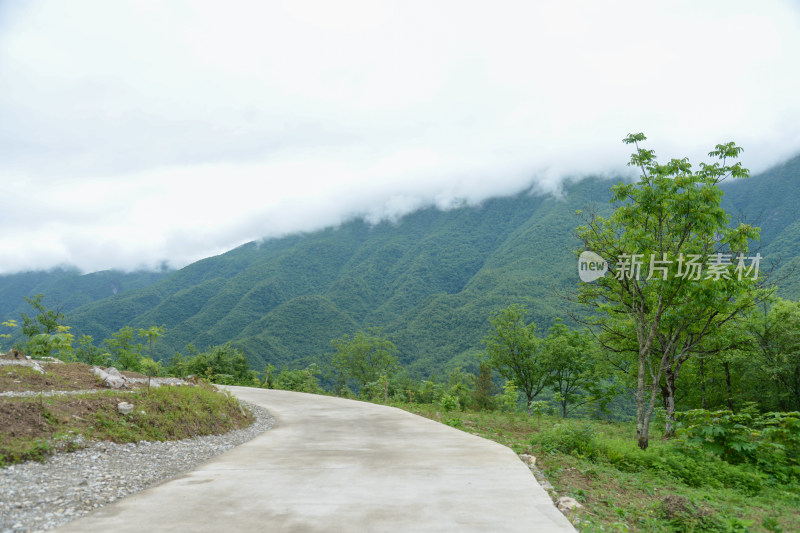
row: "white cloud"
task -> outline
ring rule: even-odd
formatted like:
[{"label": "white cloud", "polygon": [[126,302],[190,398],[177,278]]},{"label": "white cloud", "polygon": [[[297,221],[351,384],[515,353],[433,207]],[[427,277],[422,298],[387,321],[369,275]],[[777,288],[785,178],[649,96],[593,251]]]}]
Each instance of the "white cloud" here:
[{"label": "white cloud", "polygon": [[645,131],[661,159],[687,156],[698,162],[717,143],[732,140],[745,147],[744,164],[757,172],[800,150],[800,73],[793,67],[800,52],[800,9],[791,2],[672,2],[467,2],[288,1],[284,2],[125,2],[47,0],[0,6],[0,184],[0,273],[72,263],[85,270],[154,266],[167,259],[176,267],[251,240],[335,224],[354,214],[393,218],[423,205],[451,206],[518,191],[536,183],[539,190],[556,192],[564,177],[623,171],[630,150],[619,141],[630,131]]}]

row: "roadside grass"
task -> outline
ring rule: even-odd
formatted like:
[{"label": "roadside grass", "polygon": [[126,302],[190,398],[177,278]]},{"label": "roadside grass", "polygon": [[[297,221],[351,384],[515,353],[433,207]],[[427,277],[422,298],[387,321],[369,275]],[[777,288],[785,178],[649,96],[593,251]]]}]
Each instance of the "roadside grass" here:
[{"label": "roadside grass", "polygon": [[732,465],[675,439],[665,440],[654,434],[647,452],[639,451],[634,439],[635,427],[632,423],[563,419],[551,416],[531,417],[521,413],[443,411],[432,404],[394,404],[401,408],[505,445],[517,453],[529,453],[537,457],[536,466],[555,488],[551,496],[570,496],[581,502],[583,508],[570,514],[570,519],[583,532],[632,531],[655,532],[789,532],[800,531],[800,485],[797,480],[778,480],[748,464]]},{"label": "roadside grass", "polygon": [[[129,442],[175,440],[213,434],[220,434],[248,426],[252,421],[252,415],[241,407],[234,397],[209,385],[202,384],[197,386],[164,386],[149,390],[141,389],[131,392],[105,391],[100,393],[65,396],[37,396],[22,398],[3,398],[0,402],[0,422],[4,430],[0,433],[0,467],[28,460],[43,460],[56,451],[71,451],[94,441]],[[121,401],[135,405],[133,411],[127,415],[121,414],[116,407]]]},{"label": "roadside grass", "polygon": [[[30,367],[22,366],[0,366],[0,391],[74,390],[95,388],[99,387],[99,380],[89,373],[90,366],[75,363],[68,365],[60,364],[57,368],[58,372],[53,371],[54,364],[41,363],[46,372],[42,374]],[[76,378],[76,374],[81,376],[80,380]]]}]

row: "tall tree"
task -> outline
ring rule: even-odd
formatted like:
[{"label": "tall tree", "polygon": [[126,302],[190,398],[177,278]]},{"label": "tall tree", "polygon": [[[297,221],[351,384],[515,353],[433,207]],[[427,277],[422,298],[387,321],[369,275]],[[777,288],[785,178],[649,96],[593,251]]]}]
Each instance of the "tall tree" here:
[{"label": "tall tree", "polygon": [[597,353],[594,340],[590,333],[570,329],[559,318],[550,329],[544,344],[545,365],[552,370],[548,382],[554,391],[556,400],[560,403],[562,417],[566,417],[572,404],[573,409],[582,405],[599,400],[614,393],[611,387],[606,384],[608,376],[604,375],[602,363]]},{"label": "tall tree", "polygon": [[753,313],[747,326],[754,339],[756,360],[763,375],[768,377],[777,389],[777,403],[782,410],[800,410],[800,302],[776,298],[770,308],[765,303],[760,312]]},{"label": "tall tree", "polygon": [[[8,321],[1,322],[0,325],[8,328],[13,328],[17,327],[17,323],[13,320]],[[0,339],[6,338],[10,338],[12,334],[6,333],[2,333],[4,334],[0,334]]]},{"label": "tall tree", "polygon": [[687,159],[673,159],[663,165],[658,163],[654,152],[638,145],[647,138],[642,133],[629,135],[623,142],[636,146],[628,164],[640,171],[639,181],[632,183],[620,183],[612,187],[612,201],[617,207],[609,218],[588,214],[576,232],[586,251],[592,251],[604,258],[611,274],[580,285],[579,300],[595,309],[593,323],[601,329],[600,338],[608,349],[633,352],[636,382],[637,436],[639,448],[648,447],[650,418],[658,395],[663,393],[667,414],[667,433],[673,428],[675,387],[682,365],[693,355],[719,353],[729,348],[723,342],[711,342],[711,337],[728,328],[761,297],[759,269],[760,255],[747,256],[750,241],[758,238],[759,229],[743,223],[730,227],[730,217],[720,205],[722,194],[718,184],[728,178],[746,178],[750,173],[738,163],[732,164],[742,150],[733,143],[720,144],[708,154],[719,161],[701,164],[695,171]]},{"label": "tall tree", "polygon": [[475,383],[473,393],[472,393],[474,404],[478,410],[492,410],[494,406],[492,397],[495,392],[495,386],[492,380],[492,368],[484,361],[479,363],[479,370],[474,379]]},{"label": "tall tree", "polygon": [[330,342],[336,351],[332,356],[331,363],[334,368],[342,378],[351,378],[360,389],[370,383],[377,382],[381,376],[392,376],[398,367],[397,349],[393,343],[387,339],[380,328],[369,328],[367,331],[360,330],[351,337],[347,335]]},{"label": "tall tree", "polygon": [[55,309],[50,309],[43,304],[44,294],[38,294],[30,298],[24,297],[25,301],[37,312],[33,318],[26,313],[22,313],[21,317],[23,321],[22,331],[25,336],[31,338],[38,334],[52,334],[57,332],[59,326],[63,325],[64,315],[58,307]]},{"label": "tall tree", "polygon": [[98,347],[94,345],[93,338],[89,335],[82,335],[78,340],[78,345],[75,351],[75,359],[80,362],[91,365],[107,366],[111,363],[110,358],[110,354],[104,352]]},{"label": "tall tree", "polygon": [[187,365],[187,372],[198,375],[205,375],[212,379],[218,380],[222,376],[229,376],[235,383],[251,385],[255,377],[255,372],[251,370],[248,361],[243,353],[229,344],[214,346],[206,352],[200,353],[192,357]]},{"label": "tall tree", "polygon": [[551,370],[543,353],[541,339],[536,336],[536,325],[532,323],[525,325],[524,318],[527,312],[525,306],[513,304],[508,307],[491,315],[489,320],[493,330],[484,339],[487,357],[486,362],[502,376],[511,381],[522,391],[526,398],[526,407],[530,415],[530,403],[546,386]]},{"label": "tall tree", "polygon": [[158,338],[162,336],[165,330],[165,326],[152,326],[147,329],[138,329],[137,332],[140,337],[147,338],[150,354],[150,359],[155,360],[154,350],[155,344]]},{"label": "tall tree", "polygon": [[73,351],[72,344],[74,337],[69,331],[71,329],[67,326],[59,325],[54,333],[40,333],[35,335],[28,341],[27,346],[28,353],[33,357],[40,358],[49,357],[55,355],[64,360],[71,360]]},{"label": "tall tree", "polygon": [[56,354],[63,358],[69,358],[72,351],[72,345],[73,335],[69,333],[69,327],[63,324],[64,315],[59,308],[50,309],[43,304],[44,294],[38,294],[30,298],[24,297],[25,301],[36,311],[36,315],[32,317],[25,313],[20,314],[23,321],[21,331],[28,338],[26,350],[33,357],[46,357]]},{"label": "tall tree", "polygon": [[134,343],[135,332],[133,328],[129,326],[125,326],[117,332],[113,334],[111,338],[104,340],[104,344],[116,364],[123,370],[139,371],[141,368],[141,359],[142,345],[139,343]]}]

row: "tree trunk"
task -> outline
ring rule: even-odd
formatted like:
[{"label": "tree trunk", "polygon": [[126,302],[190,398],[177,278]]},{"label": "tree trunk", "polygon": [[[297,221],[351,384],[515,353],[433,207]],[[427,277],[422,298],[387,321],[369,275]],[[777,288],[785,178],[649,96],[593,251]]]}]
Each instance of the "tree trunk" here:
[{"label": "tree trunk", "polygon": [[[642,450],[646,450],[649,444],[649,429],[650,421],[655,401],[656,393],[661,373],[661,367],[659,368],[657,376],[654,376],[654,380],[646,386],[647,380],[647,365],[653,341],[658,325],[657,320],[649,329],[644,345],[640,342],[644,339],[639,331],[640,348],[638,355],[638,368],[636,402],[637,408],[637,441],[638,445]],[[646,409],[645,389],[650,391],[650,397]],[[663,357],[660,365],[663,365]]]},{"label": "tree trunk", "polygon": [[734,412],[733,401],[733,397],[729,367],[729,363],[727,361],[723,363],[725,374],[727,394],[727,404],[730,411]]},{"label": "tree trunk", "polygon": [[636,403],[637,413],[637,439],[638,445],[642,450],[646,450],[648,446],[649,418],[645,416],[646,411],[645,406],[645,389],[646,373],[645,360],[640,351],[637,381]]},{"label": "tree trunk", "polygon": [[649,439],[648,435],[649,431],[649,425],[650,421],[648,419],[643,421],[641,433],[637,428],[637,443],[640,449],[646,450],[649,444]]},{"label": "tree trunk", "polygon": [[670,438],[675,436],[675,398],[674,394],[675,390],[675,377],[674,373],[667,371],[665,375],[665,380],[666,384],[664,388],[666,392],[664,400],[666,416],[665,431],[665,437]]},{"label": "tree trunk", "polygon": [[794,374],[794,384],[793,389],[795,401],[794,410],[800,410],[800,367],[796,367]]},{"label": "tree trunk", "polygon": [[704,374],[704,361],[703,357],[699,357],[699,375],[700,379],[701,401],[701,409],[707,409],[706,398],[706,386]]}]

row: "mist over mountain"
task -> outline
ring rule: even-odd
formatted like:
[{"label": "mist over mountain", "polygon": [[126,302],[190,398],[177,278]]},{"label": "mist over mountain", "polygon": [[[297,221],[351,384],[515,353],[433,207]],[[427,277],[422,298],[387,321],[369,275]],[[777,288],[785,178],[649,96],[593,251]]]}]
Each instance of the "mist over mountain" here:
[{"label": "mist over mountain", "polygon": [[[47,304],[60,303],[75,336],[90,334],[97,343],[128,324],[134,328],[166,325],[166,333],[158,342],[157,355],[166,358],[192,344],[199,349],[228,342],[243,351],[254,368],[298,366],[325,359],[331,340],[370,326],[382,327],[396,343],[402,363],[423,376],[455,366],[473,368],[477,363],[490,312],[517,302],[528,306],[531,319],[543,330],[572,310],[554,291],[578,284],[575,229],[581,222],[575,211],[590,209],[609,214],[610,179],[593,178],[566,185],[562,196],[525,193],[489,199],[480,204],[443,210],[432,207],[420,209],[393,222],[370,223],[358,218],[332,228],[247,244],[175,271],[124,274],[107,272],[82,276],[70,270],[0,276],[0,318],[16,318],[25,307],[22,297],[44,292]],[[800,283],[791,270],[800,249],[800,220],[795,211],[800,199],[800,156],[747,180],[724,185],[724,205],[734,218],[741,216],[761,227],[760,250],[766,262],[781,259],[775,275],[781,278],[780,295],[793,298],[800,296]]]}]

